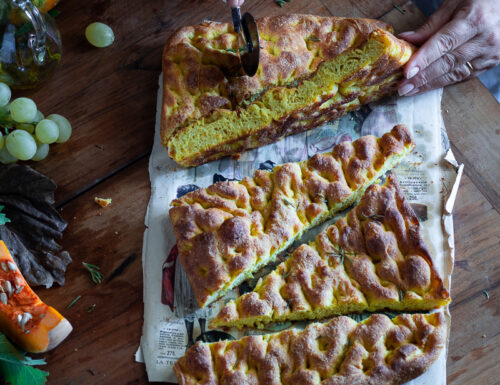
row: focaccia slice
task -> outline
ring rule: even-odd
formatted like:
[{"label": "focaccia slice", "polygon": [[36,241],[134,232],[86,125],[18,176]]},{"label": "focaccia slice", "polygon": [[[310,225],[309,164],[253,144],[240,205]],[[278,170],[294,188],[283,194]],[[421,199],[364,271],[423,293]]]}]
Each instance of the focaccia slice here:
[{"label": "focaccia slice", "polygon": [[398,125],[380,138],[372,136],[361,137],[353,142],[343,142],[334,147],[331,153],[317,154],[307,161],[283,164],[275,167],[272,172],[257,170],[252,178],[247,177],[241,181],[221,182],[189,193],[171,203],[170,216],[177,241],[180,261],[189,279],[197,302],[202,307],[215,300],[250,276],[262,266],[274,260],[277,254],[288,246],[306,230],[325,221],[337,212],[350,206],[363,194],[364,190],[380,176],[393,167],[414,147],[408,127]]},{"label": "focaccia slice", "polygon": [[190,348],[185,355],[175,364],[174,369],[180,385],[209,384],[252,384],[272,385],[329,384],[349,385],[402,384],[419,376],[437,359],[446,342],[446,321],[443,313],[402,315],[392,319],[382,314],[375,314],[359,323],[346,316],[335,317],[327,323],[312,323],[303,330],[291,329],[278,333],[259,336],[248,336],[236,341],[224,341],[210,344],[198,343]]},{"label": "focaccia slice", "polygon": [[258,72],[253,76],[230,76],[239,65],[238,40],[231,23],[204,22],[200,25],[184,27],[175,32],[167,41],[163,56],[163,103],[161,117],[161,135],[163,145],[167,147],[169,155],[178,164],[192,166],[277,141],[286,136],[313,128],[328,120],[335,119],[363,104],[395,92],[398,83],[402,76],[402,69],[414,50],[410,44],[395,37],[391,26],[379,20],[291,14],[257,19],[260,36],[260,62]]},{"label": "focaccia slice", "polygon": [[254,290],[227,304],[211,322],[211,327],[235,327],[252,326],[263,327],[266,323],[308,319],[319,319],[339,314],[387,309],[398,311],[419,311],[437,308],[447,304],[450,298],[434,265],[421,233],[421,225],[393,175],[389,175],[384,186],[373,185],[368,188],[357,206],[344,217],[321,232],[311,244],[298,247],[291,256],[257,284]]}]

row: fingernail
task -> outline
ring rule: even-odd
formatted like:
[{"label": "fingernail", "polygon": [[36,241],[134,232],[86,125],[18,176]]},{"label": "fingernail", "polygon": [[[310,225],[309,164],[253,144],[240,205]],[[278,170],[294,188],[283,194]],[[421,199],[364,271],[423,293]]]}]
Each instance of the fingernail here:
[{"label": "fingernail", "polygon": [[409,83],[404,85],[398,89],[398,92],[400,96],[406,95],[408,93],[412,90],[414,89],[414,85],[411,83]]},{"label": "fingernail", "polygon": [[413,77],[419,72],[419,68],[418,67],[414,67],[412,68],[407,71],[407,75],[406,78],[409,79]]},{"label": "fingernail", "polygon": [[400,33],[398,36],[402,37],[410,35],[415,33],[415,31],[405,31],[407,32]]},{"label": "fingernail", "polygon": [[410,92],[405,95],[406,96],[411,96],[416,94],[420,91],[419,88],[415,88],[417,89],[414,89]]}]

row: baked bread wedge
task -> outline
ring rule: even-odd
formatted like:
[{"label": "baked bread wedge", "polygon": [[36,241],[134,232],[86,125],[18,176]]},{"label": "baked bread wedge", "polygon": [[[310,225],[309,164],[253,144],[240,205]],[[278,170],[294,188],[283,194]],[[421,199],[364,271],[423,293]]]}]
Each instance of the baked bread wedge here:
[{"label": "baked bread wedge", "polygon": [[359,323],[346,316],[335,317],[327,323],[312,323],[303,330],[291,329],[279,333],[259,336],[248,336],[236,341],[225,341],[208,344],[199,342],[190,348],[182,358],[175,364],[174,369],[180,385],[209,384],[251,384],[274,385],[321,384],[355,385],[402,384],[422,375],[438,357],[446,342],[446,321],[442,313],[431,314],[402,314],[393,319],[381,314],[375,314]]},{"label": "baked bread wedge", "polygon": [[190,281],[197,303],[202,307],[215,300],[250,276],[262,266],[274,260],[277,254],[288,246],[306,230],[323,222],[359,199],[366,188],[398,163],[414,147],[408,127],[398,125],[379,139],[371,135],[362,137],[352,142],[343,142],[334,147],[330,153],[317,154],[306,161],[276,166],[272,172],[257,170],[252,178],[248,177],[241,181],[221,182],[189,193],[171,202],[170,216],[177,241],[180,261]]},{"label": "baked bread wedge", "polygon": [[45,304],[31,289],[20,272],[16,264],[3,241],[0,241],[0,331],[4,333],[14,342],[25,351],[33,353],[41,353],[51,350],[59,344],[72,332],[72,325],[54,308]]},{"label": "baked bread wedge", "polygon": [[254,290],[228,303],[211,322],[211,327],[235,327],[251,326],[263,327],[266,323],[308,319],[312,320],[356,312],[389,310],[410,312],[430,310],[446,305],[450,300],[449,294],[445,288],[422,236],[420,223],[393,175],[389,175],[384,186],[374,184],[368,188],[355,208],[321,232],[311,244],[299,246],[286,261],[278,265],[276,269],[259,281]]},{"label": "baked bread wedge", "polygon": [[312,16],[294,14],[258,19],[257,23],[260,34],[260,64],[255,76],[232,77],[235,68],[240,68],[237,37],[230,23],[205,22],[200,25],[181,28],[168,39],[163,54],[163,93],[161,119],[161,136],[171,158],[182,166],[195,166],[205,162],[277,141],[285,136],[304,131],[341,116],[345,113],[395,91],[398,80],[402,77],[402,68],[413,52],[412,46],[392,35],[392,26],[378,20]]}]

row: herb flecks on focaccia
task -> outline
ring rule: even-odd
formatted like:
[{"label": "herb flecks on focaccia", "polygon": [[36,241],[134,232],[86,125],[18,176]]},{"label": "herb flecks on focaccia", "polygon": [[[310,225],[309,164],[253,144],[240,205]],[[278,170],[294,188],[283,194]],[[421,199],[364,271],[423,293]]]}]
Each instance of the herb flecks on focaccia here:
[{"label": "herb flecks on focaccia", "polygon": [[200,25],[181,28],[168,39],[163,56],[163,103],[161,119],[161,138],[173,160],[184,166],[195,166],[208,161],[280,140],[285,136],[304,131],[341,116],[345,113],[395,91],[404,65],[412,55],[412,47],[407,43],[394,37],[392,27],[385,23],[377,20],[305,15],[282,15],[257,20],[260,36],[260,64],[256,76],[229,77],[229,73],[239,65],[237,37],[230,23],[205,22]]},{"label": "herb flecks on focaccia", "polygon": [[254,290],[227,304],[211,322],[211,327],[224,327],[263,326],[268,323],[308,319],[320,319],[334,315],[387,309],[397,311],[424,311],[446,305],[450,299],[423,239],[419,221],[396,181],[394,176],[390,174],[385,185],[373,185],[368,188],[356,207],[338,221],[321,232],[311,244],[298,247],[291,256],[257,284]]},{"label": "herb flecks on focaccia", "polygon": [[249,336],[236,341],[224,341],[210,344],[198,343],[189,349],[183,357],[175,364],[174,369],[180,385],[217,384],[293,385],[302,384],[346,384],[366,385],[379,384],[396,385],[405,383],[421,375],[438,357],[446,342],[446,321],[442,313],[431,314],[402,314],[391,320],[386,315],[376,314],[359,323],[346,316],[335,317],[327,323],[312,323],[303,330],[291,329],[279,333],[260,336]]},{"label": "herb flecks on focaccia", "polygon": [[279,252],[287,247],[306,230],[323,222],[359,199],[366,188],[397,163],[414,148],[409,129],[399,124],[380,138],[369,136],[362,137],[352,142],[343,142],[335,146],[330,153],[317,154],[306,161],[276,166],[272,172],[257,170],[252,178],[248,177],[239,182],[222,182],[189,193],[171,203],[170,216],[177,241],[180,261],[189,279],[197,302],[202,307],[215,300],[249,277],[262,266],[274,260]]}]

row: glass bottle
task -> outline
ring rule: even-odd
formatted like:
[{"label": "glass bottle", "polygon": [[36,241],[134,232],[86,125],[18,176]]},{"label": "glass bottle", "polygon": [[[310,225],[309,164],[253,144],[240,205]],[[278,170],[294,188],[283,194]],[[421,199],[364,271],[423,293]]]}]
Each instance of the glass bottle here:
[{"label": "glass bottle", "polygon": [[24,89],[34,87],[48,78],[54,71],[61,59],[62,47],[60,35],[53,18],[46,13],[42,12],[28,0],[0,0],[0,82],[4,82],[13,88]]}]

